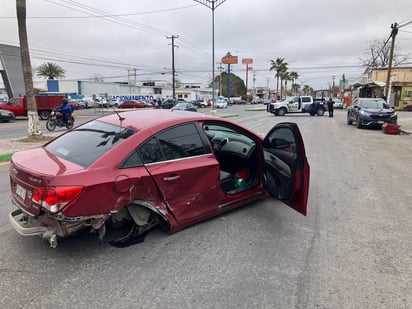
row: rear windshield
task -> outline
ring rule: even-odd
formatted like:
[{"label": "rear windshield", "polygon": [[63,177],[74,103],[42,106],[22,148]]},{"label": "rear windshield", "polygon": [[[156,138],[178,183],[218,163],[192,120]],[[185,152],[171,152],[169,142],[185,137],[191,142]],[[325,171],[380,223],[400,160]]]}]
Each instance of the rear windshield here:
[{"label": "rear windshield", "polygon": [[61,136],[51,142],[45,147],[48,151],[57,156],[84,167],[87,167],[97,160],[101,156],[136,132],[135,130],[102,122],[97,120],[94,120],[76,128],[76,129]]}]

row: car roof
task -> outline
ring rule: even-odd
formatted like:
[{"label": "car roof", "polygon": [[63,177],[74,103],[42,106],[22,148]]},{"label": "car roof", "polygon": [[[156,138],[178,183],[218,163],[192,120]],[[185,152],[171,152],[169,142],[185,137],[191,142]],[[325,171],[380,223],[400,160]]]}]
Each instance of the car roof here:
[{"label": "car roof", "polygon": [[[98,120],[116,125],[120,125],[123,127],[127,127],[132,128],[139,131],[143,129],[148,127],[152,127],[159,124],[163,124],[169,122],[179,123],[191,121],[196,121],[209,119],[210,120],[216,120],[216,117],[209,116],[199,113],[189,112],[191,113],[184,113],[167,110],[159,109],[153,110],[144,110],[132,111],[120,112],[118,116],[116,113],[104,116],[97,119]],[[121,120],[120,121],[119,117],[120,116],[125,119]]]}]

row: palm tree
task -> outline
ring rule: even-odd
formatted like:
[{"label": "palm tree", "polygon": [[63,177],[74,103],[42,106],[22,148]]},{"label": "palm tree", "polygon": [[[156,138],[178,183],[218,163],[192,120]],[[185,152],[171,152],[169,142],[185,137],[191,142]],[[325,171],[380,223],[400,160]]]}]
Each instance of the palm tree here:
[{"label": "palm tree", "polygon": [[61,78],[65,77],[65,71],[62,67],[57,64],[50,62],[46,62],[38,67],[37,70],[37,76],[46,77],[44,78],[50,79],[54,79]]},{"label": "palm tree", "polygon": [[[289,73],[292,83],[292,87],[294,90],[295,81],[298,79],[299,75],[296,71],[291,71],[290,74]],[[295,92],[296,94],[296,91]]]},{"label": "palm tree", "polygon": [[290,72],[287,71],[283,72],[281,77],[284,82],[285,82],[285,86],[284,90],[286,91],[284,93],[286,98],[287,94],[287,82],[292,80],[291,79]]},{"label": "palm tree", "polygon": [[305,95],[307,95],[313,92],[313,88],[312,88],[308,85],[304,85],[302,90]]},{"label": "palm tree", "polygon": [[278,58],[274,61],[275,60],[271,60],[271,64],[270,71],[274,70],[276,71],[275,78],[276,76],[277,86],[276,91],[278,97],[279,95],[279,80],[281,76],[281,73],[287,70],[287,65],[288,65],[285,61],[284,63],[285,58]]},{"label": "palm tree", "polygon": [[295,94],[295,96],[298,92],[301,86],[297,83],[293,83],[295,84],[292,84],[292,88]]},{"label": "palm tree", "polygon": [[28,116],[28,136],[34,138],[43,134],[40,129],[40,125],[35,98],[31,65],[28,43],[26,23],[26,0],[16,0],[16,7],[18,26],[18,31],[20,44],[23,75],[24,82],[27,102]]}]

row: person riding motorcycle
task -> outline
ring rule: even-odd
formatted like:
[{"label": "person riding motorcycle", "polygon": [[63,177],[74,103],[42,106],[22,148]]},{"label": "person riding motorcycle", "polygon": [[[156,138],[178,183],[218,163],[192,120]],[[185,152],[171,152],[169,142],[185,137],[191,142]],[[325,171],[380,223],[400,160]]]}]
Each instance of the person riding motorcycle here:
[{"label": "person riding motorcycle", "polygon": [[63,117],[63,120],[64,124],[67,124],[67,122],[70,116],[72,115],[73,111],[72,107],[69,103],[68,99],[64,98],[62,101],[62,104],[56,108],[56,111],[62,113]]}]

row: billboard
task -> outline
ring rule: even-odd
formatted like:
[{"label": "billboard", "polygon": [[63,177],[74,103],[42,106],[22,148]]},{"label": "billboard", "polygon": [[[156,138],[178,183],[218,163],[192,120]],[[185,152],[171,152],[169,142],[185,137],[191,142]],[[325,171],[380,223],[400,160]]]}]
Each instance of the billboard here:
[{"label": "billboard", "polygon": [[238,56],[229,55],[227,56],[222,57],[222,63],[225,64],[237,64],[238,62]]},{"label": "billboard", "polygon": [[24,83],[22,66],[21,61],[21,56],[20,47],[2,44],[0,44],[0,73],[7,92],[9,98],[16,96],[21,96],[25,95],[25,87]]},{"label": "billboard", "polygon": [[251,58],[243,58],[242,60],[242,64],[253,64],[253,59]]}]

